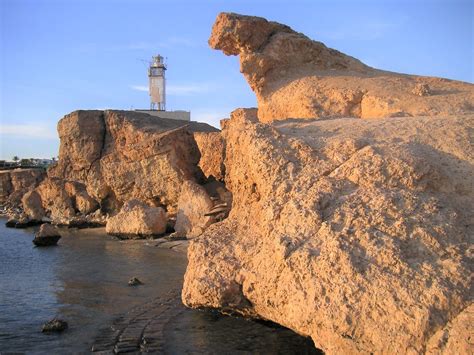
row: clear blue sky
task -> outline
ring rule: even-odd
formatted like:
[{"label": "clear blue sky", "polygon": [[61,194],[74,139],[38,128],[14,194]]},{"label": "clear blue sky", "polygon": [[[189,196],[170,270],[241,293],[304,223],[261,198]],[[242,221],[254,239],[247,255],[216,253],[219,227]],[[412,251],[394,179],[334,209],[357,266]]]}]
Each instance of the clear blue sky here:
[{"label": "clear blue sky", "polygon": [[147,60],[158,52],[168,59],[168,108],[191,110],[193,119],[216,125],[235,108],[256,106],[255,98],[239,71],[238,59],[210,49],[206,43],[216,16],[221,10],[260,16],[286,24],[316,40],[358,58],[369,65],[392,71],[443,77],[473,82],[473,2],[452,0],[348,1],[303,1],[209,0],[205,1],[85,0],[0,0],[0,119],[1,159],[10,159],[14,154],[23,157],[51,157],[57,155],[59,142],[56,136],[56,123],[64,115],[76,109],[113,108],[118,109],[145,108],[149,106],[148,93],[142,89],[147,85],[146,65],[140,60]]}]

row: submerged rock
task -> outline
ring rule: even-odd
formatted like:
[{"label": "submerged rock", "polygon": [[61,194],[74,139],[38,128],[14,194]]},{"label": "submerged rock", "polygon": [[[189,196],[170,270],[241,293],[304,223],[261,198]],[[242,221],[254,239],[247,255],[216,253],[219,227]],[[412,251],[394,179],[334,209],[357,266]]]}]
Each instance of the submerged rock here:
[{"label": "submerged rock", "polygon": [[372,68],[354,58],[311,39],[287,26],[258,17],[241,15],[233,13],[220,13],[215,21],[209,41],[211,48],[222,50],[225,55],[238,55],[240,59],[240,69],[257,98],[259,119],[264,122],[294,118],[312,119],[318,117],[353,117],[370,118],[400,116],[422,116],[454,114],[474,112],[474,84],[438,78],[400,74]]},{"label": "submerged rock", "polygon": [[143,282],[136,277],[132,277],[128,282],[128,285],[131,286],[138,286],[143,284]]},{"label": "submerged rock", "polygon": [[67,329],[69,324],[65,321],[60,319],[55,318],[45,323],[42,328],[42,332],[61,332]]},{"label": "submerged rock", "polygon": [[472,267],[471,263],[474,210],[474,153],[470,131],[474,125],[474,115],[400,118],[385,120],[338,119],[314,121],[286,121],[267,125],[255,122],[253,111],[236,110],[222,131],[226,146],[226,186],[233,194],[233,204],[228,218],[207,228],[202,235],[190,241],[187,268],[182,295],[183,303],[191,307],[210,307],[271,320],[313,339],[316,346],[329,354],[364,353],[423,353],[427,348],[459,353],[468,346],[468,330],[463,326],[471,313],[465,311],[472,303],[471,281]]},{"label": "submerged rock", "polygon": [[43,223],[43,221],[41,220],[30,220],[26,215],[22,213],[23,214],[16,214],[10,215],[6,223],[5,224],[6,227],[13,228],[18,228],[20,229],[38,225]]},{"label": "submerged rock", "polygon": [[44,223],[46,224],[42,224],[39,230],[36,234],[34,240],[33,238],[33,243],[37,246],[43,247],[44,246],[52,246],[57,245],[57,243],[61,237],[61,236],[59,232],[56,227],[55,227],[50,224]]}]

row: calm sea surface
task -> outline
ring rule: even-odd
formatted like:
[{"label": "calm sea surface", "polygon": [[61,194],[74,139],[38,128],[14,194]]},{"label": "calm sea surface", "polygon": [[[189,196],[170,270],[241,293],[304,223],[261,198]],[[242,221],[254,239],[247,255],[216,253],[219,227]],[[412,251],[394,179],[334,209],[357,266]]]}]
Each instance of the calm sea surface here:
[{"label": "calm sea surface", "polygon": [[[37,248],[31,243],[36,228],[12,229],[4,227],[5,220],[0,218],[0,352],[16,352],[57,354],[70,353],[87,353],[99,331],[110,324],[114,319],[132,309],[181,286],[187,260],[184,254],[139,243],[120,242],[103,234],[103,230],[62,230],[63,237],[57,247]],[[239,318],[221,316],[211,312],[187,310],[168,327],[166,353],[253,353],[313,353],[312,342],[285,329],[272,327]],[[69,328],[61,334],[48,335],[41,333],[42,323],[56,316],[69,322]],[[127,282],[132,276],[136,276],[146,284],[139,287],[128,287]]]}]

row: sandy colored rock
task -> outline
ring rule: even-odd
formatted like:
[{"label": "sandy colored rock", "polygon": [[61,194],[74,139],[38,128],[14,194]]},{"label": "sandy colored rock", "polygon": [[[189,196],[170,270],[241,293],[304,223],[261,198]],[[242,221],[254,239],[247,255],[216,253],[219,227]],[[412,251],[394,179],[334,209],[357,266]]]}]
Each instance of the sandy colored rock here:
[{"label": "sandy colored rock", "polygon": [[71,198],[65,188],[65,184],[64,180],[57,178],[52,178],[48,177],[35,190],[39,195],[41,199],[43,208],[48,211],[51,219],[58,224],[68,224],[69,220],[74,217],[76,213]]},{"label": "sandy colored rock", "polygon": [[205,214],[213,208],[213,203],[205,189],[205,188],[191,181],[187,181],[182,185],[181,194],[178,203],[178,210],[175,227],[176,235],[180,237],[184,236],[191,238],[198,236],[203,233],[208,226],[215,222],[214,217],[205,216]]},{"label": "sandy colored rock", "polygon": [[6,202],[8,198],[12,191],[12,187],[10,173],[10,172],[6,170],[4,171],[0,171],[0,203],[2,203]]},{"label": "sandy colored rock", "polygon": [[[198,131],[218,131],[209,125],[191,122],[157,118],[144,113],[129,111],[108,111],[76,111],[64,117],[58,124],[58,130],[61,141],[59,161],[55,167],[49,170],[49,176],[76,182],[83,184],[86,188],[88,195],[100,204],[102,211],[116,214],[121,205],[128,200],[136,198],[146,202],[151,205],[165,207],[170,211],[176,211],[181,186],[184,180],[198,180],[202,178],[202,173],[198,167],[199,151],[191,132]],[[78,209],[91,209],[86,207],[78,207]]]},{"label": "sandy colored rock", "polygon": [[36,237],[42,238],[43,237],[47,237],[60,236],[60,234],[57,228],[54,226],[48,223],[46,223],[41,225],[39,230],[36,234]]},{"label": "sandy colored rock", "polygon": [[11,206],[16,207],[21,205],[21,199],[25,193],[35,188],[46,176],[44,169],[29,169],[17,168],[17,169],[5,171],[0,171],[0,202],[9,204]]},{"label": "sandy colored rock", "polygon": [[167,218],[165,210],[160,207],[151,207],[141,201],[136,199],[126,202],[118,214],[108,219],[106,226],[106,233],[114,235],[123,238],[135,238],[160,235],[165,233],[166,229]]},{"label": "sandy colored rock", "polygon": [[194,135],[200,154],[199,166],[206,177],[207,178],[215,178],[216,180],[223,181],[225,174],[224,158],[225,154],[225,146],[220,132],[196,132]]},{"label": "sandy colored rock", "polygon": [[22,206],[25,214],[32,220],[41,221],[45,215],[45,211],[42,205],[42,201],[40,196],[37,191],[32,190],[23,195],[22,200]]},{"label": "sandy colored rock", "polygon": [[[282,121],[271,126],[253,122],[241,111],[235,111],[223,130],[226,147],[226,185],[233,194],[233,205],[229,217],[221,223],[213,224],[199,237],[192,240],[188,252],[189,261],[182,294],[183,303],[191,307],[213,307],[271,320],[312,338],[316,346],[328,354],[371,353],[423,353],[431,343],[439,344],[437,332],[444,329],[451,335],[458,328],[464,335],[473,324],[466,325],[465,309],[471,305],[472,246],[474,230],[474,151],[471,132],[474,125],[474,115],[361,120],[353,118],[305,121]],[[466,345],[454,336],[440,348],[461,354]]]},{"label": "sandy colored rock", "polygon": [[57,228],[51,225],[52,224],[42,224],[39,230],[36,234],[34,240],[33,238],[33,243],[38,247],[56,246],[61,236]]},{"label": "sandy colored rock", "polygon": [[71,198],[73,202],[74,208],[79,212],[86,215],[93,212],[99,208],[99,204],[93,198],[89,196],[84,185],[80,183],[69,181],[65,183],[65,189],[68,194]]},{"label": "sandy colored rock", "polygon": [[472,354],[474,350],[473,338],[474,340],[474,304],[472,304],[460,313],[442,329],[435,333],[429,342],[426,351],[427,354]]},{"label": "sandy colored rock", "polygon": [[294,118],[312,119],[316,117],[354,117],[371,118],[401,116],[425,116],[466,113],[474,111],[474,85],[462,82],[444,79],[401,74],[371,68],[360,61],[294,31],[290,27],[258,17],[240,15],[232,13],[222,13],[217,16],[209,41],[211,48],[222,50],[225,55],[238,55],[240,59],[240,70],[256,95],[259,109],[259,119],[264,122]]}]

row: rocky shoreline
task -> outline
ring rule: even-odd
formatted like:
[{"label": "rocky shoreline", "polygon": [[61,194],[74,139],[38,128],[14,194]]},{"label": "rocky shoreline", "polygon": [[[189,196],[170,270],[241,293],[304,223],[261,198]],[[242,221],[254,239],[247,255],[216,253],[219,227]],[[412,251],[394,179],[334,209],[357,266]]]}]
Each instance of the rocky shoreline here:
[{"label": "rocky shoreline", "polygon": [[14,226],[45,222],[72,227],[105,226],[107,233],[125,239],[167,237],[145,241],[158,247],[187,252],[189,261],[181,297],[186,307],[211,308],[278,323],[314,340],[314,344],[329,354],[350,353],[459,353],[472,351],[472,290],[474,218],[474,84],[394,73],[376,69],[292,30],[287,26],[256,17],[224,13],[217,17],[209,42],[211,47],[239,57],[242,72],[257,97],[258,108],[236,110],[221,122],[221,131],[205,124],[163,119],[132,111],[76,111],[59,120],[60,160],[43,175],[30,170],[0,173],[0,201],[15,219]]}]

